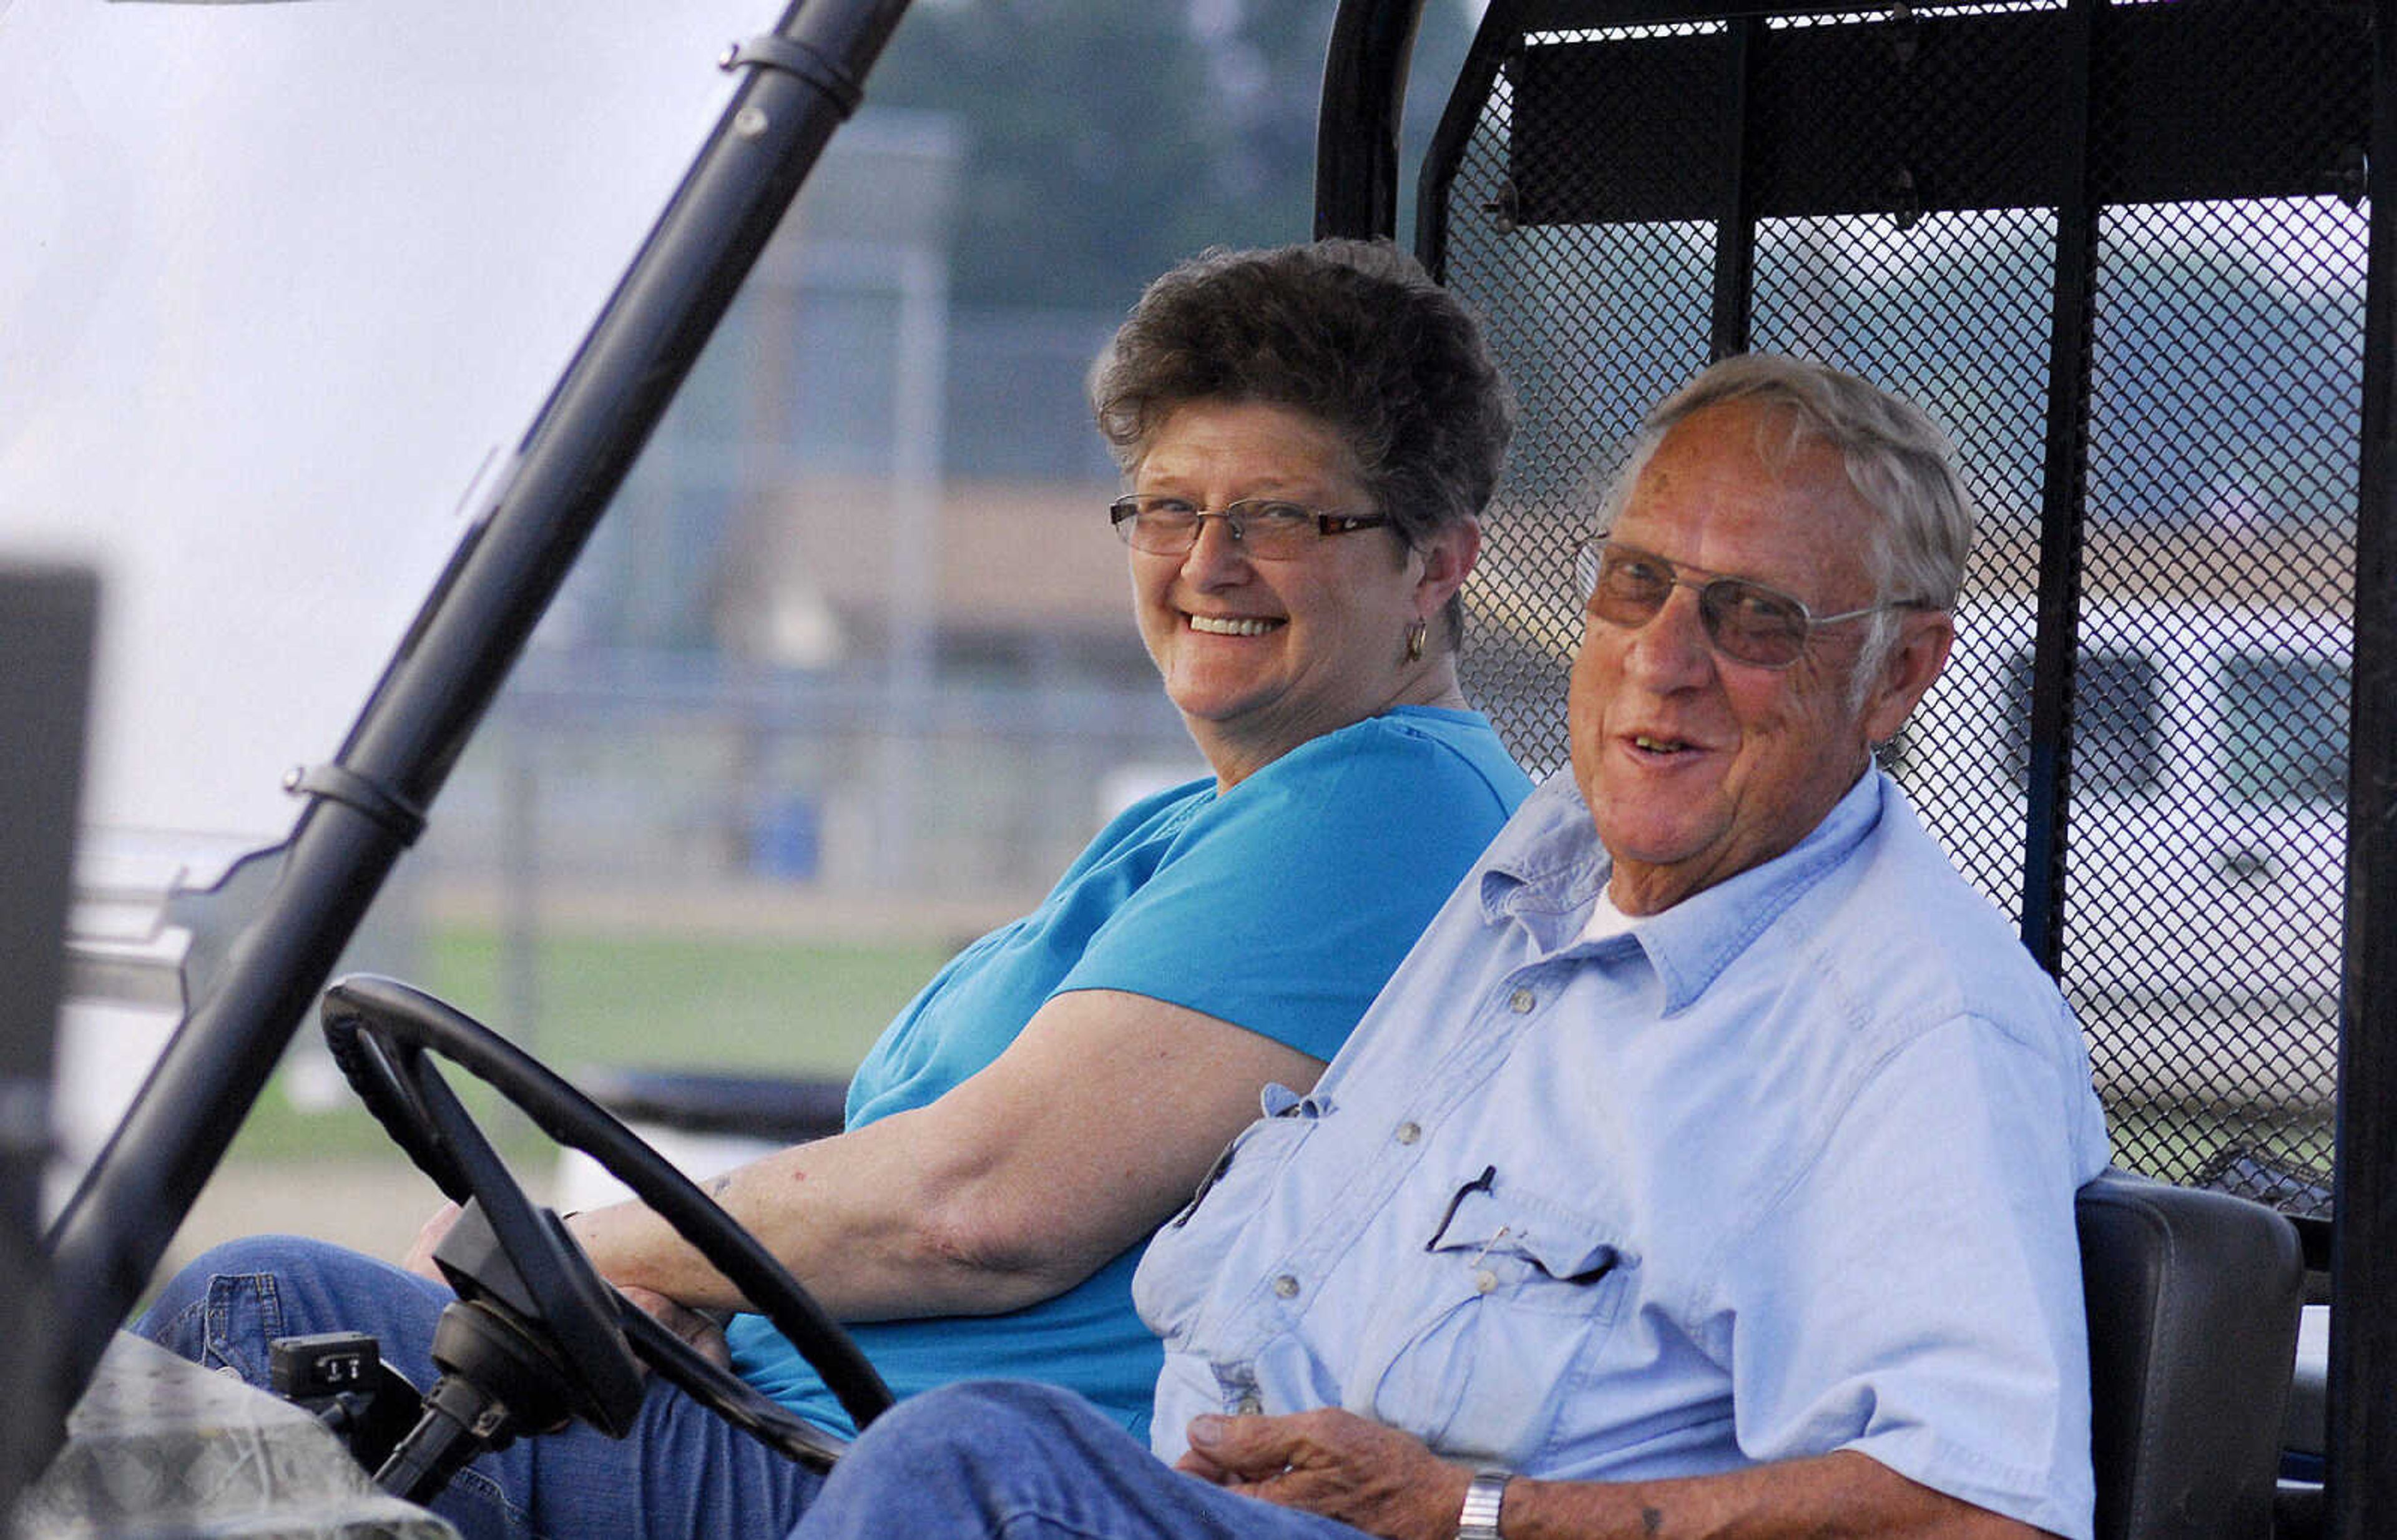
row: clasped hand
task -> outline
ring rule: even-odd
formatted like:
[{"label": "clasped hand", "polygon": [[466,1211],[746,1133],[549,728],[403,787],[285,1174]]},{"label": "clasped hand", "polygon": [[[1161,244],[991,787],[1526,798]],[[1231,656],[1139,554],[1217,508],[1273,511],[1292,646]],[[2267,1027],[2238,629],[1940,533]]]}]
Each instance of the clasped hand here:
[{"label": "clasped hand", "polygon": [[1438,1456],[1421,1440],[1344,1411],[1326,1409],[1288,1415],[1200,1416],[1186,1430],[1191,1449],[1176,1463],[1179,1469],[1236,1492],[1338,1520],[1387,1540],[1452,1540],[1472,1472]]}]

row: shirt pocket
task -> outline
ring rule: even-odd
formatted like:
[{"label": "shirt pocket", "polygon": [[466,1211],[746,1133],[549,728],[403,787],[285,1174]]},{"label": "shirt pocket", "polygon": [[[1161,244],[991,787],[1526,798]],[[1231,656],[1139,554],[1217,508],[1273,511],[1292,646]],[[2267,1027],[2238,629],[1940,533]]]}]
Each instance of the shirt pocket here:
[{"label": "shirt pocket", "polygon": [[1368,1413],[1378,1421],[1415,1430],[1442,1453],[1483,1458],[1519,1469],[1536,1453],[1578,1372],[1610,1336],[1639,1264],[1620,1222],[1534,1192],[1491,1180],[1490,1172],[1455,1192],[1441,1212],[1424,1216],[1420,1287],[1388,1291],[1366,1339],[1366,1374],[1356,1383],[1373,1385]]},{"label": "shirt pocket", "polygon": [[1138,1314],[1172,1348],[1186,1341],[1207,1300],[1225,1275],[1225,1254],[1277,1185],[1279,1174],[1318,1124],[1318,1107],[1303,1100],[1249,1125],[1228,1144],[1198,1185],[1189,1202],[1152,1238],[1134,1278],[1133,1297]]}]

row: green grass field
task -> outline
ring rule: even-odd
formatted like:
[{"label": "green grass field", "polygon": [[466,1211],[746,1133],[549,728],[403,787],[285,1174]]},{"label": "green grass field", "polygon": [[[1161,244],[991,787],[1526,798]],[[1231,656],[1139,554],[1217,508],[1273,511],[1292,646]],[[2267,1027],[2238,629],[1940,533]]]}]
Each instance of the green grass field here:
[{"label": "green grass field", "polygon": [[[591,1065],[744,1069],[846,1078],[885,1024],[946,959],[945,948],[929,944],[824,944],[662,935],[636,938],[550,932],[537,944],[532,1031],[508,1019],[506,961],[499,936],[489,930],[449,928],[426,935],[418,984],[517,1040],[569,1079]],[[2328,1167],[2329,1130],[2319,1118],[2261,1123],[2220,1109],[2116,1105],[2108,1109],[2117,1157],[2133,1167],[2185,1180],[2198,1158],[2230,1141],[2293,1167]],[[232,1159],[270,1162],[396,1156],[382,1132],[346,1093],[328,1110],[296,1104],[288,1070],[270,1086],[231,1150]],[[537,1150],[542,1137],[502,1112],[486,1120],[510,1152]],[[491,1104],[455,1076],[478,1111]]]},{"label": "green grass field", "polygon": [[[886,1024],[946,959],[943,949],[920,944],[815,944],[780,941],[547,934],[537,943],[532,1029],[508,1020],[504,959],[500,939],[489,931],[446,929],[426,935],[417,984],[516,1039],[569,1079],[584,1065],[770,1070],[813,1077],[847,1077]],[[270,1086],[231,1150],[232,1159],[288,1161],[379,1153],[390,1147],[381,1132],[352,1100],[320,1112],[295,1104],[288,1069]],[[505,1144],[533,1137],[520,1127],[513,1135],[494,1125]]]}]

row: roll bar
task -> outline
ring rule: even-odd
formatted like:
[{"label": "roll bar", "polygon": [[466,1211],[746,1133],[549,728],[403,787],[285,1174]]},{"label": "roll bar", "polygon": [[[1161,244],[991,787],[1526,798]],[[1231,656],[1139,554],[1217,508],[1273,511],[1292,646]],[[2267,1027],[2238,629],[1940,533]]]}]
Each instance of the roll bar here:
[{"label": "roll bar", "polygon": [[51,1369],[56,1406],[67,1406],[87,1380],[115,1328],[135,1303],[396,860],[422,826],[423,816],[632,463],[836,129],[857,106],[863,82],[906,8],[906,0],[792,0],[771,33],[729,48],[718,65],[744,78],[521,443],[382,676],[332,763],[294,774],[287,786],[305,797],[265,906],[235,940],[212,987],[192,1008],[47,1237],[57,1297],[75,1300]]}]

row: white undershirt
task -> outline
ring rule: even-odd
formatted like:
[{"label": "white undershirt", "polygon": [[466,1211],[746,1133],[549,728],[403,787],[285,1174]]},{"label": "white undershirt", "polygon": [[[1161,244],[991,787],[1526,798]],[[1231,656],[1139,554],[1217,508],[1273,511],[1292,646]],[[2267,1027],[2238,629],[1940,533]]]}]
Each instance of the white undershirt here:
[{"label": "white undershirt", "polygon": [[1613,902],[1610,889],[1602,888],[1582,933],[1582,941],[1600,942],[1628,933],[1636,923],[1634,917],[1625,915]]}]

